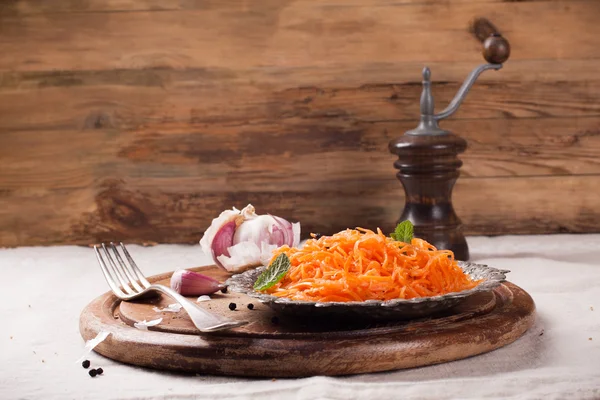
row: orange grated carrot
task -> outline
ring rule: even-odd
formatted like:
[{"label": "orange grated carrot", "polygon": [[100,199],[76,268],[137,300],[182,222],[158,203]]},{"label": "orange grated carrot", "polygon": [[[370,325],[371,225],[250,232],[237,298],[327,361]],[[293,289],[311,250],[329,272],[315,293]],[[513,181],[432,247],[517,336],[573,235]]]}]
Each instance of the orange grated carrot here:
[{"label": "orange grated carrot", "polygon": [[404,299],[440,295],[451,292],[458,292],[475,287],[478,283],[465,274],[455,261],[453,252],[446,250],[439,250],[423,239],[414,238],[410,243],[399,242],[383,234],[379,228],[376,232],[366,229],[358,228],[345,230],[331,236],[323,236],[318,239],[309,239],[302,249],[283,246],[274,251],[273,259],[283,252],[289,257],[291,266],[286,276],[278,283],[265,291],[275,296],[299,300],[326,302],[331,301],[354,301]]}]

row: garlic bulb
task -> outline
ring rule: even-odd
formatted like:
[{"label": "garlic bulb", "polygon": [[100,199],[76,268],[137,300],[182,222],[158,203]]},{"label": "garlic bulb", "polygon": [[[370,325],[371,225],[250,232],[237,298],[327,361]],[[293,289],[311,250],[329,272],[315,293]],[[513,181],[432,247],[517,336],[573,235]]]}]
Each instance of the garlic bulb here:
[{"label": "garlic bulb", "polygon": [[257,215],[253,206],[249,205],[240,211],[236,209],[223,211],[219,216],[213,220],[211,225],[206,231],[200,243],[203,250],[206,254],[211,254],[214,261],[220,266],[231,272],[240,272],[248,268],[268,263],[273,251],[280,246],[287,245],[291,247],[299,245],[300,239],[300,224],[290,222],[282,218],[268,214],[264,215]]}]

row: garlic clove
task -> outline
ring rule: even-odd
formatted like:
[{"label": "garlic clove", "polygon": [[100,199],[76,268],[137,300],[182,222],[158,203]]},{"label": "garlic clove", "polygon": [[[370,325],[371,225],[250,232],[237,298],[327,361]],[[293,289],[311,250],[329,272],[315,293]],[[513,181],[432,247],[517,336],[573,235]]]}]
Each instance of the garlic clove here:
[{"label": "garlic clove", "polygon": [[237,228],[233,237],[233,244],[235,245],[244,242],[252,242],[258,244],[266,241],[268,242],[281,240],[282,233],[278,232],[275,234],[273,231],[273,227],[278,223],[271,215],[260,215],[248,220],[244,220]]},{"label": "garlic clove", "polygon": [[236,273],[241,272],[247,269],[261,265],[261,250],[255,242],[251,241],[243,241],[229,248],[229,256],[222,255],[217,258],[219,262],[227,271]]},{"label": "garlic clove", "polygon": [[229,256],[229,248],[233,246],[234,240],[234,235],[236,231],[236,221],[231,221],[224,224],[215,235],[210,247],[213,258],[219,266],[224,267],[218,262],[218,257],[221,255]]},{"label": "garlic clove", "polygon": [[218,217],[213,219],[210,226],[205,232],[200,242],[201,247],[205,254],[211,254],[212,244],[214,240],[216,235],[221,231],[223,226],[233,221],[240,219],[240,224],[243,219],[240,211],[235,208],[231,210],[226,210],[221,213]]},{"label": "garlic clove", "polygon": [[293,224],[286,220],[280,217],[274,216],[273,217],[277,225],[273,227],[274,234],[277,229],[280,233],[279,241],[271,241],[268,243],[273,244],[293,246],[294,238],[294,231]]},{"label": "garlic clove", "polygon": [[225,287],[225,286],[218,281],[210,277],[196,272],[185,270],[178,270],[173,273],[171,277],[170,284],[171,288],[177,292],[185,296],[194,296],[211,294]]},{"label": "garlic clove", "polygon": [[292,246],[290,247],[295,247],[299,246],[300,243],[301,227],[299,222],[295,223],[292,223],[293,239]]},{"label": "garlic clove", "polygon": [[261,249],[260,264],[266,266],[270,265],[271,260],[273,257],[273,251],[280,247],[280,246],[263,242],[261,245]]}]

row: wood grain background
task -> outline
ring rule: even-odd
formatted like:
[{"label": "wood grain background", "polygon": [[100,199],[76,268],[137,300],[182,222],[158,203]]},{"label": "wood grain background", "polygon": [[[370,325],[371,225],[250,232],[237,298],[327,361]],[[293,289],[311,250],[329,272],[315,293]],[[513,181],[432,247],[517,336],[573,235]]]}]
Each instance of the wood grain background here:
[{"label": "wood grain background", "polygon": [[438,111],[448,103],[469,71],[482,61],[481,46],[469,30],[475,18],[487,18],[510,40],[513,54],[503,70],[484,74],[457,114],[442,125],[469,140],[462,173],[454,193],[455,207],[469,234],[600,232],[600,1],[390,0],[203,0],[54,0],[13,0],[0,2],[0,246],[12,246],[126,240],[132,242],[197,242],[212,218],[224,208],[254,203],[258,210],[302,221],[304,232],[329,232],[356,226],[391,228],[403,207],[403,190],[395,178],[394,160],[386,143],[417,124],[421,68],[426,64],[432,68],[433,89]]}]

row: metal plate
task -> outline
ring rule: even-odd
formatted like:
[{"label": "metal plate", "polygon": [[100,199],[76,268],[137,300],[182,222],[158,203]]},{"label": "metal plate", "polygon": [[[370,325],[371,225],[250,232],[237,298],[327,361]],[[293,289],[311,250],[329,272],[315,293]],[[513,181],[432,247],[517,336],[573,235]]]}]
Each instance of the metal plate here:
[{"label": "metal plate", "polygon": [[452,308],[473,294],[492,290],[506,280],[506,274],[510,271],[493,268],[486,265],[458,261],[458,265],[474,280],[483,280],[477,286],[471,289],[459,292],[454,292],[438,296],[424,297],[409,299],[397,299],[385,301],[375,300],[370,300],[362,302],[318,302],[300,301],[282,298],[255,291],[253,287],[255,281],[266,267],[261,267],[232,276],[226,282],[230,290],[248,295],[271,307],[275,311],[300,317],[323,317],[360,318],[376,320],[393,320],[417,318],[428,316]]}]

